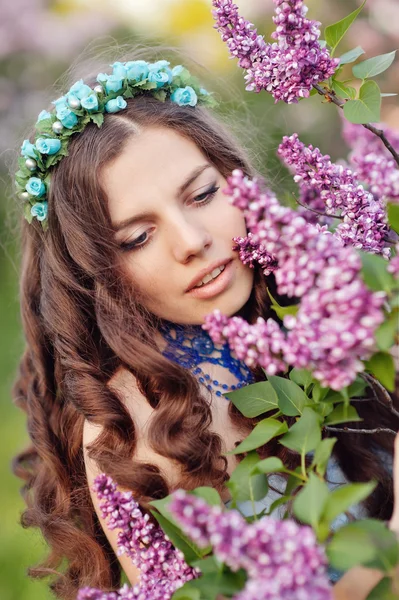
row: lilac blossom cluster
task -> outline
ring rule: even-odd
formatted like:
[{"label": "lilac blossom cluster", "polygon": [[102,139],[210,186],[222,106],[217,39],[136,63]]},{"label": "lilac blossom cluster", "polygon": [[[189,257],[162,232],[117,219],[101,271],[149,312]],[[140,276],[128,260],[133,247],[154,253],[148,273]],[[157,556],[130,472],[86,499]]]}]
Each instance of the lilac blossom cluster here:
[{"label": "lilac blossom cluster", "polygon": [[100,474],[96,479],[93,488],[99,500],[102,517],[107,521],[107,525],[111,530],[118,529],[118,554],[125,554],[131,558],[132,562],[140,571],[140,584],[130,588],[125,586],[117,592],[104,593],[99,590],[84,588],[80,590],[77,600],[169,600],[174,592],[186,582],[198,576],[199,571],[188,566],[182,553],[175,549],[160,527],[152,522],[148,514],[144,514],[130,492],[120,492],[112,479],[104,474]]},{"label": "lilac blossom cluster", "polygon": [[[346,120],[343,120],[343,137],[351,150],[348,159],[351,166],[356,170],[358,179],[367,185],[370,191],[376,199],[380,199],[389,200],[390,202],[399,203],[399,170],[397,164],[390,153],[378,137],[360,125],[353,124]],[[384,125],[378,127],[383,130],[386,136],[396,151],[399,151],[399,132],[391,129]]]},{"label": "lilac blossom cluster", "polygon": [[266,251],[262,245],[254,243],[251,232],[246,237],[238,237],[233,239],[234,243],[233,250],[238,251],[241,262],[248,265],[253,269],[255,263],[260,265],[265,276],[267,276],[274,272],[277,267],[277,262],[275,258]]},{"label": "lilac blossom cluster", "polygon": [[328,155],[323,155],[318,148],[314,148],[312,145],[306,146],[300,141],[297,134],[284,137],[278,149],[278,155],[291,170],[295,174],[294,178],[302,193],[315,189],[325,204],[325,211],[327,215],[336,215],[343,220],[335,230],[335,235],[342,240],[345,245],[350,245],[372,253],[381,254],[388,258],[390,254],[390,248],[385,241],[388,231],[386,212],[384,204],[380,199],[375,197],[358,182],[356,173],[343,166],[332,163]]},{"label": "lilac blossom cluster", "polygon": [[360,257],[349,247],[344,247],[342,240],[322,227],[310,224],[294,210],[280,205],[276,197],[269,191],[262,191],[257,180],[251,181],[236,169],[228,180],[228,187],[225,191],[231,198],[233,204],[243,210],[251,233],[250,244],[261,244],[263,249],[276,259],[278,265],[274,272],[278,294],[301,299],[296,315],[287,315],[284,319],[285,331],[271,318],[266,321],[261,318],[253,325],[238,317],[226,318],[218,310],[207,317],[204,327],[216,343],[227,341],[235,354],[249,366],[261,365],[269,376],[285,370],[286,365],[311,370],[323,386],[338,390],[352,383],[358,373],[364,369],[362,361],[370,357],[375,349],[374,331],[384,320],[382,307],[385,297],[384,293],[369,291],[360,277],[361,264]]},{"label": "lilac blossom cluster", "polygon": [[269,517],[264,517],[249,525],[237,510],[231,510],[223,512],[219,506],[210,506],[202,499],[180,490],[173,495],[169,509],[185,534],[201,547],[211,545],[216,558],[227,565],[234,571],[244,568],[249,577],[243,590],[234,596],[234,600],[271,600],[277,598],[281,600],[332,600],[332,594],[326,573],[326,559],[323,549],[318,545],[312,529],[289,520],[280,521]]},{"label": "lilac blossom cluster", "polygon": [[247,70],[246,78],[246,90],[259,92],[265,90],[273,95],[276,102],[282,100],[287,103],[297,103],[300,98],[308,97],[313,87],[333,75],[339,63],[339,59],[332,59],[327,48],[321,48],[318,41],[320,34],[320,23],[306,18],[307,8],[302,0],[273,0],[276,6],[274,20],[276,29],[271,37],[277,41],[271,44],[266,43],[251,23],[239,15],[238,8],[231,0],[213,0],[215,25],[228,47],[232,58],[237,58],[239,66]]}]

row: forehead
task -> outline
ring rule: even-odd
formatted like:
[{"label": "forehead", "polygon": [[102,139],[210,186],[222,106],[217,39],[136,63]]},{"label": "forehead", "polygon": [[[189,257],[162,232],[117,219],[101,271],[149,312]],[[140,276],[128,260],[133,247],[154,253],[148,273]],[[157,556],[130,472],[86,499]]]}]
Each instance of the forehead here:
[{"label": "forehead", "polygon": [[207,162],[199,147],[191,140],[170,129],[164,128],[146,128],[135,134],[128,140],[119,156],[109,164],[105,166],[101,174],[101,182],[108,199],[111,217],[112,221],[119,221],[129,216],[133,208],[138,210],[148,208],[152,201],[171,194],[176,194],[177,189],[191,172],[198,166]]}]

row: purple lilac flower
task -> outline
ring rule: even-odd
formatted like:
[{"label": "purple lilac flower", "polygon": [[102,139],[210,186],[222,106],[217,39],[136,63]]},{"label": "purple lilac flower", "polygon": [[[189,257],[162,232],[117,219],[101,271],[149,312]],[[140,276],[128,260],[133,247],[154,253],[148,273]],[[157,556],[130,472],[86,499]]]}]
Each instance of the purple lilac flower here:
[{"label": "purple lilac flower", "polygon": [[332,600],[332,593],[326,574],[326,559],[323,549],[317,544],[315,536],[311,528],[299,525],[290,520],[280,521],[267,516],[252,524],[248,524],[238,511],[234,510],[223,512],[220,507],[211,507],[203,500],[180,490],[173,495],[169,509],[185,533],[195,541],[212,545],[214,555],[234,571],[244,568],[249,576],[244,590],[234,596],[235,600],[311,600]]},{"label": "purple lilac flower", "polygon": [[297,103],[299,98],[308,97],[313,86],[329,78],[336,70],[340,60],[331,58],[327,48],[321,48],[318,39],[320,35],[320,23],[306,18],[307,9],[302,0],[274,0],[276,7],[273,20],[277,28],[271,37],[277,41],[268,45],[251,23],[240,17],[237,6],[230,0],[213,0],[215,25],[228,47],[232,58],[237,58],[239,66],[247,70],[245,78],[248,92],[265,90],[272,94],[276,102],[282,100],[287,103]]},{"label": "purple lilac flower", "polygon": [[232,239],[235,243],[233,250],[238,251],[240,259],[243,264],[248,264],[252,269],[254,266],[254,262],[260,265],[265,276],[270,275],[277,267],[277,262],[275,258],[266,251],[262,245],[253,241],[253,237],[250,232],[246,237],[239,237]]},{"label": "purple lilac flower", "polygon": [[281,206],[275,196],[268,190],[262,191],[258,180],[251,181],[236,169],[228,180],[228,187],[225,191],[231,198],[232,203],[243,210],[251,236],[248,243],[261,244],[263,249],[275,258],[277,265],[274,271],[278,294],[302,299],[296,316],[285,316],[284,321],[285,333],[273,319],[264,320],[260,318],[253,325],[238,317],[228,318],[216,311],[206,318],[204,327],[216,343],[227,341],[237,357],[251,367],[260,364],[270,376],[283,371],[287,365],[311,370],[316,378],[325,386],[337,390],[349,385],[363,368],[362,360],[369,358],[375,349],[374,332],[384,319],[382,307],[385,297],[385,293],[369,291],[360,277],[361,259],[350,246],[345,247],[339,237],[327,231],[325,226],[312,225],[290,208]]},{"label": "purple lilac flower", "polygon": [[284,138],[278,149],[278,154],[282,160],[291,170],[295,174],[294,179],[302,192],[317,189],[325,204],[325,212],[329,215],[339,214],[344,219],[335,230],[335,235],[341,239],[345,245],[351,245],[369,252],[381,254],[388,258],[390,253],[390,247],[383,241],[388,233],[386,212],[383,202],[364,189],[358,182],[356,173],[343,166],[332,163],[328,155],[322,155],[319,149],[311,145],[307,147],[300,141],[297,134]]},{"label": "purple lilac flower", "polygon": [[107,525],[111,530],[118,529],[118,554],[125,554],[131,558],[132,562],[140,571],[140,585],[130,588],[126,586],[117,592],[106,593],[88,588],[81,589],[77,600],[169,600],[175,591],[186,582],[198,576],[199,571],[188,566],[182,553],[174,548],[160,527],[151,522],[148,514],[143,514],[138,504],[134,499],[131,492],[120,492],[111,478],[102,473],[95,480],[94,489],[100,501],[100,508],[102,516],[107,521]]},{"label": "purple lilac flower", "polygon": [[[388,200],[397,203],[399,202],[399,170],[397,164],[389,152],[378,137],[360,125],[355,125],[344,119],[343,122],[343,137],[351,149],[348,159],[351,166],[356,170],[358,179],[366,184],[371,193],[377,198]],[[383,124],[378,127],[383,130],[389,141],[396,150],[399,151],[399,132],[391,129]]]}]

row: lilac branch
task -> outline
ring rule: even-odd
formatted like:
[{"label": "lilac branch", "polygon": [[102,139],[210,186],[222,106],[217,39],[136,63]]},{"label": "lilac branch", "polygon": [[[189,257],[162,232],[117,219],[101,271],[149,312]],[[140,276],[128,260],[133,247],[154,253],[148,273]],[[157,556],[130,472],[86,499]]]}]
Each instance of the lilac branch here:
[{"label": "lilac branch", "polygon": [[[399,418],[399,411],[394,408],[392,398],[382,384],[374,377],[370,374],[366,373],[362,373],[361,376],[364,380],[368,382],[373,394],[376,401],[385,406],[387,406],[390,411],[394,415]],[[379,395],[377,392],[378,389]]]},{"label": "lilac branch", "polygon": [[360,429],[344,427],[343,428],[327,426],[323,426],[325,430],[331,432],[346,433],[367,434],[384,433],[388,433],[396,436],[397,432],[391,429],[387,428],[380,427],[372,429]]},{"label": "lilac branch", "polygon": [[297,203],[299,205],[307,210],[308,210],[320,216],[325,217],[329,217],[331,218],[343,220],[344,218],[343,216],[337,215],[328,215],[327,213],[314,209],[303,203],[293,194],[292,195]]},{"label": "lilac branch", "polygon": [[[370,124],[362,124],[363,127],[368,130],[381,139],[382,142],[391,154],[398,165],[399,165],[399,155],[393,147],[387,138],[383,130],[377,128]],[[341,99],[331,90],[324,88],[317,84],[314,84],[313,87],[318,93],[328,99],[332,103],[342,109],[346,102]]]}]

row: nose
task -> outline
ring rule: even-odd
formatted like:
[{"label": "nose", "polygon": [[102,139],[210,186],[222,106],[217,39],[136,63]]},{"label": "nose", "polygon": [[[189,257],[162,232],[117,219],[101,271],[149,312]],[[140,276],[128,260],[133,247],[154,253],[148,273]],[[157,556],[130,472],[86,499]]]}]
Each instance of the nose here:
[{"label": "nose", "polygon": [[191,261],[194,257],[199,256],[211,246],[212,242],[212,237],[206,226],[197,218],[192,214],[189,219],[184,214],[179,214],[173,218],[173,225],[170,229],[170,237],[173,256],[180,263],[185,264]]}]

